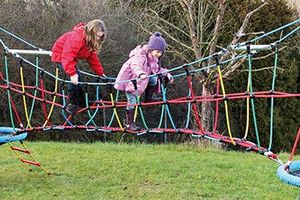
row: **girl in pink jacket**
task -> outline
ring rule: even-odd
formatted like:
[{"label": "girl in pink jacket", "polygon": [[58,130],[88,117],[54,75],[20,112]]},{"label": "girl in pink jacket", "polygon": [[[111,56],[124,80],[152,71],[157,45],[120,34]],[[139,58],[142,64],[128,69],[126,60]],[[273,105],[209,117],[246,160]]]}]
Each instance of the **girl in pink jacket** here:
[{"label": "girl in pink jacket", "polygon": [[[155,32],[150,38],[147,45],[140,45],[130,52],[129,58],[123,65],[117,77],[116,82],[114,86],[117,90],[125,91],[128,105],[126,108],[126,123],[125,125],[127,129],[132,131],[136,131],[140,130],[140,127],[136,126],[134,122],[134,104],[138,103],[135,99],[145,91],[145,102],[149,102],[153,101],[152,97],[153,93],[157,90],[158,86],[158,81],[157,76],[151,77],[147,77],[150,75],[157,74],[161,74],[169,79],[169,82],[172,83],[173,81],[171,74],[165,72],[168,70],[160,67],[160,60],[166,48],[166,43],[164,39],[159,32]],[[134,80],[137,79],[136,84],[129,80]]]}]

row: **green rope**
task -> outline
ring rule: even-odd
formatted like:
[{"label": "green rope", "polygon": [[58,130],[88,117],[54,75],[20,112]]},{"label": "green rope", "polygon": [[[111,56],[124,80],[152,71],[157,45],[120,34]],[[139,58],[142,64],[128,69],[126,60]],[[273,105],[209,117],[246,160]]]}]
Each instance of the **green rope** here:
[{"label": "green rope", "polygon": [[[165,114],[165,111],[166,107],[165,109],[166,105],[164,103],[162,106],[161,112],[160,119],[159,123],[158,128],[161,128],[162,124]],[[163,87],[164,88],[162,83],[160,83],[160,87],[162,92],[162,95],[164,95],[163,91]],[[164,98],[163,96],[163,100],[164,102]]]},{"label": "green rope", "polygon": [[160,119],[159,123],[158,128],[161,128],[163,120],[164,113],[165,107],[164,109],[165,105],[162,105],[161,113],[160,118]]},{"label": "green rope", "polygon": [[143,124],[146,129],[150,129],[149,128],[146,123],[143,113],[142,109],[143,108],[139,107],[139,110]]},{"label": "green rope", "polygon": [[9,86],[10,88],[9,82],[8,67],[8,61],[6,53],[5,52],[4,61],[5,68],[6,80],[6,84],[8,88],[7,91],[8,102],[10,115],[11,123],[13,129],[15,132],[15,126],[14,121],[12,108],[11,101],[10,97],[11,99],[10,91]]},{"label": "green rope", "polygon": [[98,111],[98,107],[93,114],[93,115],[91,114],[90,107],[88,101],[89,100],[88,96],[88,92],[86,90],[85,92],[85,102],[87,110],[87,111],[89,118],[88,122],[84,125],[88,126],[92,121],[92,123],[96,128],[97,126],[97,124],[93,121],[95,120],[93,120]]},{"label": "green rope", "polygon": [[[163,118],[164,115],[169,117],[171,124],[174,129],[177,129],[174,122],[168,106],[169,105],[165,104],[162,107],[162,111],[159,125],[159,129],[161,127]],[[166,93],[166,89],[162,83],[161,82],[161,87],[163,102],[166,103],[167,101]],[[166,126],[165,128],[167,128]]]},{"label": "green rope", "polygon": [[146,123],[144,116],[143,111],[140,105],[141,105],[140,102],[140,98],[137,97],[137,103],[139,107],[138,106],[139,111],[142,121],[143,124],[146,129],[149,129]]},{"label": "green rope", "polygon": [[[95,120],[93,120],[97,113],[98,113],[99,109],[98,105],[94,113],[93,114],[92,116],[91,114],[90,107],[88,101],[88,93],[86,90],[85,95],[86,106],[88,113],[88,115],[90,119],[89,120],[85,125],[87,126],[92,122],[96,128],[97,126],[97,124],[93,121]],[[96,89],[96,100],[98,103],[99,99],[99,86],[97,86]]]},{"label": "green rope", "polygon": [[[257,142],[258,147],[260,148],[260,142],[258,130],[256,118],[256,114],[255,110],[254,99],[250,97],[251,99],[251,104],[253,116],[254,127],[256,136]],[[253,93],[252,80],[252,56],[250,52],[248,52],[249,70],[248,75],[250,86],[250,95],[254,94]]]},{"label": "green rope", "polygon": [[[173,119],[168,105],[165,106],[165,107],[167,114],[168,118],[169,117],[171,124],[174,129],[177,129]],[[164,102],[168,101],[166,100],[166,96],[165,94],[164,101]]]},{"label": "green rope", "polygon": [[[189,102],[188,105],[188,111],[187,116],[186,120],[187,118],[185,128],[188,128],[190,120],[191,110],[191,102]],[[191,97],[191,90],[189,90],[188,98],[189,97]]]},{"label": "green rope", "polygon": [[[270,119],[270,138],[268,150],[270,151],[272,146],[273,134],[274,112],[274,97],[271,97],[271,102]],[[278,63],[278,50],[276,46],[275,48],[275,52],[274,63],[274,67],[272,81],[271,91],[274,91],[275,87],[276,74]]]}]

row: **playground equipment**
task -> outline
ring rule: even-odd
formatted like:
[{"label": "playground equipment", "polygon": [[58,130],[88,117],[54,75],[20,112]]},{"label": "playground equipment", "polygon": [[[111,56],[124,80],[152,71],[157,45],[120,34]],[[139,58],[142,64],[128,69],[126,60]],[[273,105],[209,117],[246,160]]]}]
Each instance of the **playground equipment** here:
[{"label": "playground equipment", "polygon": [[[26,138],[28,134],[20,129],[13,128],[9,127],[0,127],[0,145],[5,144],[9,144],[10,148],[24,165],[25,167],[29,169],[29,171],[33,170],[34,169],[30,166],[35,166],[40,168],[48,174],[51,174],[43,167],[42,167],[40,163],[36,161],[36,159],[32,156],[31,151],[27,148],[23,142]],[[11,142],[16,142],[19,141],[22,147],[13,146]],[[24,154],[31,159],[24,159],[26,158],[20,154]]]},{"label": "playground equipment", "polygon": [[[275,84],[279,52],[278,47],[281,43],[299,30],[300,26],[293,29],[271,44],[257,44],[262,39],[280,31],[282,32],[295,25],[300,23],[300,19],[295,21],[246,42],[236,44],[214,54],[171,69],[174,78],[186,83],[188,88],[186,96],[168,99],[167,88],[160,75],[150,75],[159,77],[161,81],[162,101],[147,103],[141,102],[139,96],[135,108],[135,120],[140,117],[143,127],[141,131],[130,133],[139,135],[153,133],[174,133],[189,134],[197,138],[203,138],[231,144],[259,153],[278,163],[282,167],[283,163],[272,151],[274,98],[299,98],[300,94],[281,92],[275,90]],[[92,74],[82,71],[80,72],[95,82],[79,82],[85,87],[85,107],[81,108],[75,115],[68,115],[65,111],[67,96],[65,90],[65,84],[71,82],[60,77],[59,68],[40,65],[40,55],[50,56],[52,52],[41,49],[0,27],[0,33],[4,34],[15,39],[31,50],[10,49],[0,36],[0,42],[3,48],[4,66],[0,68],[0,93],[6,94],[11,122],[8,135],[22,141],[21,134],[37,131],[84,129],[88,131],[93,131],[105,133],[122,132],[128,132],[122,125],[119,115],[119,108],[123,111],[128,103],[119,100],[119,91],[113,90],[114,78],[108,77],[105,81]],[[269,91],[253,91],[252,76],[252,61],[257,52],[272,51],[274,59],[272,85]],[[246,91],[239,93],[226,94],[222,71],[224,65],[241,60],[246,58],[248,66],[248,81]],[[261,146],[255,109],[255,98],[267,98],[271,99],[270,116],[270,135],[269,144],[267,148]],[[246,99],[247,118],[244,138],[234,137],[231,128],[229,108],[229,100]],[[193,76],[208,69],[216,69],[216,93],[208,96],[196,96],[196,90],[193,86]],[[198,109],[198,105],[204,102],[210,102],[215,103],[215,109],[214,126],[212,130],[204,130]],[[150,127],[144,115],[144,109],[148,106],[161,107],[160,119],[156,127]],[[184,125],[181,127],[174,121],[170,107],[172,105],[184,105],[187,111]],[[219,103],[224,103],[227,131],[229,136],[218,133]],[[252,110],[253,122],[256,139],[256,143],[247,140],[250,123],[250,110]],[[26,78],[25,71],[35,72],[35,83],[29,83]],[[18,65],[19,78],[15,78],[16,74],[9,65],[11,57],[13,65]],[[110,100],[103,99],[100,93],[101,87],[108,91]],[[231,53],[232,51],[241,53],[231,58],[221,60],[220,57]],[[195,65],[203,62],[214,63],[197,69]],[[23,104],[23,111],[18,110],[16,106],[17,99]],[[75,116],[85,116],[86,120],[76,123]],[[289,165],[289,169],[298,168],[298,162],[293,162]],[[56,118],[54,113],[61,113],[64,119],[63,121]],[[192,117],[196,123],[197,128],[190,128]],[[8,140],[0,140],[1,144],[12,142]],[[96,97],[90,97],[92,93],[87,91],[92,89]],[[137,80],[128,80],[135,85]],[[22,99],[18,99],[17,95],[22,95]],[[32,55],[36,56],[32,62]],[[100,123],[98,118],[104,119]]]},{"label": "playground equipment", "polygon": [[300,127],[299,127],[297,136],[296,137],[292,151],[286,164],[281,165],[277,170],[277,175],[279,178],[282,181],[295,186],[300,187],[300,161],[296,161],[292,162],[292,159],[296,151],[298,143],[300,136]]}]

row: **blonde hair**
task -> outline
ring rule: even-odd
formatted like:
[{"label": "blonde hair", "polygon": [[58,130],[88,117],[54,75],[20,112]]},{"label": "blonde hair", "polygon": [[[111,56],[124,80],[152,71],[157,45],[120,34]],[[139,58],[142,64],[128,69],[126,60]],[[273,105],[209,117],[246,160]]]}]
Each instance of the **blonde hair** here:
[{"label": "blonde hair", "polygon": [[[96,19],[87,23],[84,28],[85,34],[85,38],[87,47],[92,51],[94,51],[98,52],[101,48],[101,46],[104,41],[106,37],[106,29],[105,24],[102,20]],[[97,33],[98,31],[102,31],[104,33],[100,38],[98,41],[97,37]]]}]

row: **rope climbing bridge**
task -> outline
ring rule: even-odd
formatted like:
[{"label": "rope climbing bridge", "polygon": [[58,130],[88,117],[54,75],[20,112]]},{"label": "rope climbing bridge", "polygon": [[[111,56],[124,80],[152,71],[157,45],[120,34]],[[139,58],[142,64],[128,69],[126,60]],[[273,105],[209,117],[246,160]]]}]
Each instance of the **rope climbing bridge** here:
[{"label": "rope climbing bridge", "polygon": [[[143,103],[138,96],[135,108],[135,121],[139,121],[143,126],[142,130],[134,132],[126,130],[121,121],[121,116],[128,103],[121,98],[121,93],[113,89],[113,85],[117,83],[114,77],[103,79],[87,72],[81,71],[90,81],[80,83],[85,90],[85,106],[78,110],[75,115],[69,115],[65,110],[68,99],[65,87],[70,81],[63,77],[58,66],[49,66],[41,64],[43,55],[49,61],[51,52],[41,49],[19,37],[0,27],[0,42],[3,48],[4,65],[0,66],[0,93],[6,96],[7,106],[10,119],[10,127],[0,127],[0,144],[10,143],[16,141],[21,141],[25,139],[28,133],[35,131],[68,130],[79,129],[104,133],[125,132],[138,135],[155,133],[156,134],[187,134],[197,138],[204,138],[241,147],[247,150],[257,152],[275,161],[282,167],[282,161],[272,151],[272,145],[274,126],[274,102],[276,98],[300,98],[300,93],[289,93],[275,90],[280,44],[299,31],[300,18],[295,21],[248,41],[232,45],[212,55],[173,68],[167,71],[172,73],[175,81],[179,81],[187,86],[187,91],[185,95],[179,97],[169,98],[169,89],[161,75],[150,75],[160,78],[160,89],[162,93],[162,100],[154,102]],[[274,57],[272,82],[269,91],[253,91],[253,57],[262,52],[272,53]],[[247,85],[244,92],[227,94],[222,70],[225,65],[246,59],[248,67],[248,74]],[[269,147],[262,147],[256,115],[256,102],[258,98],[270,99],[270,124]],[[230,102],[235,100],[244,100],[246,105],[246,125],[243,138],[236,137],[232,130],[229,110]],[[212,77],[216,77],[215,83],[215,93],[207,96],[197,95],[199,91],[194,86],[196,81],[195,76],[204,72],[209,69],[215,73]],[[202,117],[199,111],[199,105],[206,102],[214,103],[214,125],[212,130],[204,130],[202,123]],[[218,130],[220,105],[224,107],[224,113],[228,135],[219,134],[223,131]],[[156,123],[146,118],[145,112],[149,111],[148,107],[160,108],[160,116]],[[182,118],[185,122],[177,122],[172,114],[172,108],[181,106],[185,108],[186,112]],[[27,49],[15,49],[9,48],[4,39],[8,37],[13,38],[23,45]],[[269,44],[259,44],[262,39],[279,32],[283,33],[281,37]],[[250,128],[251,114],[256,138],[255,142],[247,140]],[[19,158],[24,163],[41,167],[41,163],[26,160]],[[12,150],[26,153],[30,151],[11,146]],[[138,80],[126,80],[135,85]],[[104,98],[103,91],[108,94],[108,98]],[[300,180],[292,185],[300,186]],[[196,122],[196,127],[192,126],[192,121]],[[150,126],[150,121],[157,126]],[[203,63],[211,63],[204,67]],[[197,67],[201,62],[202,68]],[[225,55],[227,59],[221,59]],[[19,110],[21,104],[23,109]],[[296,28],[291,29],[294,25]]]}]

